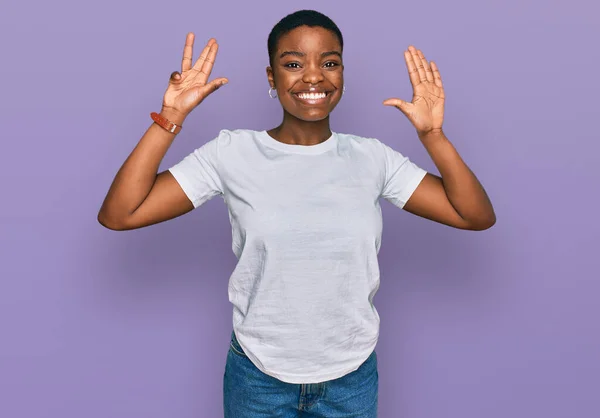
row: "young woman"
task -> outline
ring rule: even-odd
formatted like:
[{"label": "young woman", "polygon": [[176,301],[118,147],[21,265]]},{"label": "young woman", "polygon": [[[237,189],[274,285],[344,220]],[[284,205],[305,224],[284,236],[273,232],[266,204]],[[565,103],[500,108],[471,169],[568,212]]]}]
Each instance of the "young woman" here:
[{"label": "young woman", "polygon": [[193,33],[187,35],[180,72],[172,72],[161,111],[116,175],[97,218],[107,228],[121,230],[139,228],[181,216],[219,194],[226,201],[232,226],[233,249],[239,261],[229,281],[229,299],[233,305],[233,329],[224,378],[224,416],[239,418],[312,416],[317,417],[376,417],[378,378],[375,348],[379,333],[379,317],[372,300],[379,286],[378,254],[382,229],[380,197],[416,215],[457,228],[483,231],[495,223],[495,213],[483,188],[442,131],[445,93],[436,63],[428,62],[421,51],[411,46],[403,53],[414,92],[411,102],[388,98],[383,104],[398,107],[415,127],[417,134],[442,176],[429,174],[406,157],[376,139],[330,131],[330,115],[344,93],[342,33],[331,19],[315,11],[303,10],[284,17],[272,30],[268,39],[270,96],[279,100],[283,110],[282,124],[270,130],[224,130],[170,169],[156,174],[160,163],[187,116],[210,94],[228,82],[225,78],[208,81],[219,45],[211,38],[196,62],[192,63]]}]

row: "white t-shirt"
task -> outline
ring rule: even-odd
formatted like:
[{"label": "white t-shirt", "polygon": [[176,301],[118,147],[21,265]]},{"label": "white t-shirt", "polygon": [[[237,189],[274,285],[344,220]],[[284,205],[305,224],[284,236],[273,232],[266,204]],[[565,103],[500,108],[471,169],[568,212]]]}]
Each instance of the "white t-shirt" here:
[{"label": "white t-shirt", "polygon": [[336,133],[322,143],[311,146],[285,144],[274,139],[265,131],[225,130],[169,169],[196,208],[218,194],[223,198],[228,208],[232,231],[232,247],[238,262],[229,280],[228,295],[233,307],[233,327],[239,343],[249,358],[262,372],[288,383],[317,383],[341,377],[357,369],[375,349],[379,334],[379,316],[372,302],[380,283],[378,259],[382,229],[380,196],[402,208],[427,172],[406,157],[376,139]]}]

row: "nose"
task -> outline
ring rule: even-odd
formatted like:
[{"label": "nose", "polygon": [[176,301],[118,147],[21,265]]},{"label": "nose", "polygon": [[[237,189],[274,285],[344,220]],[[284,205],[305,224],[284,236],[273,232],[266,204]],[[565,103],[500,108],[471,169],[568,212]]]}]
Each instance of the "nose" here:
[{"label": "nose", "polygon": [[320,67],[318,63],[316,64],[308,64],[305,68],[302,79],[304,83],[309,84],[316,84],[324,79],[323,74]]}]

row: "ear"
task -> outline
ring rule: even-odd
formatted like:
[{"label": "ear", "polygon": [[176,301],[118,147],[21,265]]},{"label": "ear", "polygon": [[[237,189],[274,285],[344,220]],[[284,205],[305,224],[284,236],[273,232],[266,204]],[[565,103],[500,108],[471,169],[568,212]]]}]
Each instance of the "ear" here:
[{"label": "ear", "polygon": [[275,88],[274,85],[275,87],[273,72],[272,68],[269,65],[266,69],[267,76],[270,87]]}]

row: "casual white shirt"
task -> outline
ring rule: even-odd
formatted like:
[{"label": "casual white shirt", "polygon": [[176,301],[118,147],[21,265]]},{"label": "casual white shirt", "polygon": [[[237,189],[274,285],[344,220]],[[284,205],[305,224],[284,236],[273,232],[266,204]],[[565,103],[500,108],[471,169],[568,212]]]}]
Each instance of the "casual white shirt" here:
[{"label": "casual white shirt", "polygon": [[194,151],[169,169],[195,207],[218,195],[225,200],[232,228],[232,248],[238,260],[229,280],[228,295],[233,307],[233,328],[240,345],[253,364],[264,373],[288,383],[316,383],[341,377],[357,369],[375,349],[379,334],[379,315],[373,303],[380,281],[378,258],[382,230],[381,197],[402,208],[427,172],[400,153],[376,139],[336,133],[320,144],[308,146],[286,144],[276,140],[265,131],[239,130],[221,130],[218,136]]}]

